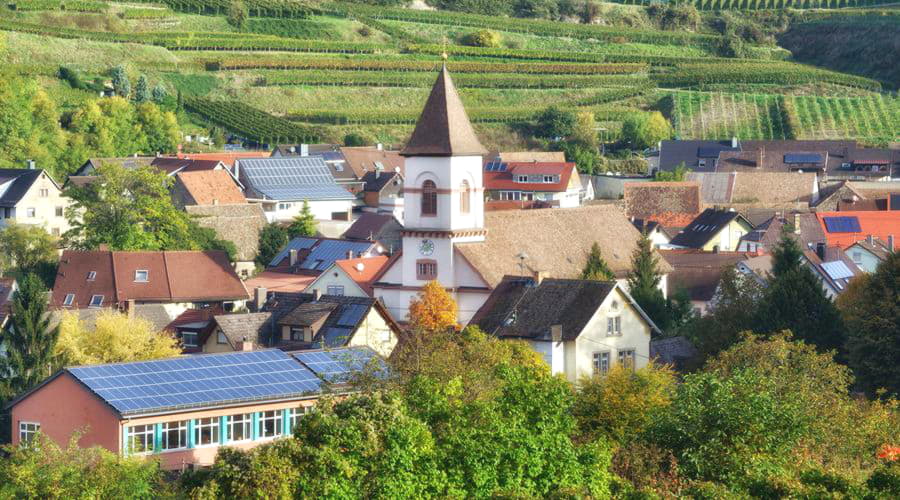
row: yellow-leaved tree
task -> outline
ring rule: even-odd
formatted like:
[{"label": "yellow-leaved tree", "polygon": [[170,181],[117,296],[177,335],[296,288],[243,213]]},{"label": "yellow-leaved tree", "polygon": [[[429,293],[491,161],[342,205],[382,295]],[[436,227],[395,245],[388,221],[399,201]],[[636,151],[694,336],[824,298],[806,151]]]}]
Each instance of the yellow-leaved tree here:
[{"label": "yellow-leaved tree", "polygon": [[181,354],[180,342],[169,334],[157,331],[149,320],[138,317],[129,317],[125,314],[111,310],[102,312],[97,316],[94,328],[90,328],[73,312],[63,312],[60,324],[60,333],[56,348],[55,356],[62,365],[77,365],[137,361],[173,357]]},{"label": "yellow-leaved tree", "polygon": [[445,331],[451,328],[458,328],[457,317],[458,306],[450,295],[438,282],[433,280],[427,283],[417,297],[411,301],[409,309],[409,323],[413,331],[424,331],[428,332]]}]

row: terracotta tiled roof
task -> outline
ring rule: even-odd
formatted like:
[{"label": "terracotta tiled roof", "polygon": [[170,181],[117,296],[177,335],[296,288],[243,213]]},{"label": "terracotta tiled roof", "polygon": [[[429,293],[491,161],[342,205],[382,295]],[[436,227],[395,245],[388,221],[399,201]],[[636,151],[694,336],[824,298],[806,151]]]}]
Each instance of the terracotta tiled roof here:
[{"label": "terracotta tiled roof", "polygon": [[371,283],[375,277],[388,261],[390,257],[384,256],[338,260],[334,263],[340,268],[370,296],[372,292]]},{"label": "terracotta tiled roof", "polygon": [[176,176],[178,182],[182,185],[190,200],[185,200],[185,204],[199,205],[238,204],[246,203],[246,199],[230,173],[224,170],[202,170],[198,171],[179,172]]},{"label": "terracotta tiled roof", "polygon": [[[835,246],[841,248],[845,248],[871,235],[887,242],[890,235],[896,239],[900,234],[900,211],[876,211],[874,212],[825,212],[816,214],[829,246]],[[858,222],[861,230],[857,232],[829,232],[824,219],[831,217],[846,217],[855,218]]]},{"label": "terracotta tiled roof", "polygon": [[[496,286],[505,275],[530,275],[537,271],[543,271],[553,278],[573,278],[580,275],[592,245],[596,242],[600,246],[603,257],[617,277],[624,278],[631,269],[631,257],[641,236],[622,211],[614,206],[592,205],[575,208],[489,212],[485,214],[486,241],[479,243],[465,243],[455,246],[483,276],[490,286]],[[661,258],[658,266],[662,273],[668,273],[673,268]],[[524,254],[524,260],[517,257]]]},{"label": "terracotta tiled roof", "polygon": [[[64,306],[65,297],[69,294],[75,295],[71,308],[87,308],[93,295],[103,295],[103,307],[120,305],[131,299],[148,302],[196,302],[230,300],[246,300],[249,295],[223,252],[213,251],[201,252],[191,251],[139,252],[79,251],[66,250],[62,255],[53,291],[51,305],[58,308]],[[137,271],[147,271],[146,281],[137,281]],[[93,280],[88,278],[93,271]]]},{"label": "terracotta tiled roof", "polygon": [[[485,190],[515,190],[545,192],[565,192],[568,188],[571,177],[575,169],[575,163],[510,163],[506,171],[483,171],[483,179]],[[559,181],[554,183],[522,183],[514,181],[516,175],[540,175],[542,174],[559,176]]]},{"label": "terracotta tiled roof", "polygon": [[503,162],[528,162],[532,161],[545,162],[565,162],[565,152],[526,151],[522,151],[520,152],[498,152],[496,155],[489,155],[493,157],[499,156]]},{"label": "terracotta tiled roof", "polygon": [[179,172],[193,172],[214,170],[220,163],[215,160],[208,160],[168,157],[157,157],[152,160],[151,165],[155,167],[169,175]]},{"label": "terracotta tiled roof", "polygon": [[246,281],[245,284],[248,290],[253,290],[260,286],[272,292],[302,292],[315,280],[317,276],[296,274],[272,271],[265,271],[259,273],[252,278]]},{"label": "terracotta tiled roof", "polygon": [[812,195],[817,183],[817,174],[813,173],[785,172],[740,172],[735,175],[733,193],[731,202],[739,204],[747,204],[768,206],[795,203],[800,203],[806,206],[812,201]]},{"label": "terracotta tiled roof", "polygon": [[405,156],[476,156],[488,154],[486,150],[479,141],[469,120],[461,100],[445,65],[439,74],[413,132],[401,154]]},{"label": "terracotta tiled roof", "polygon": [[347,166],[352,170],[356,177],[362,179],[366,172],[374,172],[376,167],[376,163],[380,163],[384,168],[384,174],[395,172],[397,168],[403,176],[405,164],[405,158],[396,151],[380,150],[375,147],[342,147],[341,151],[346,161]]},{"label": "terracotta tiled roof", "polygon": [[624,198],[627,216],[642,219],[656,221],[663,225],[676,226],[686,224],[701,212],[700,183],[696,182],[648,182],[644,183],[624,183]]}]

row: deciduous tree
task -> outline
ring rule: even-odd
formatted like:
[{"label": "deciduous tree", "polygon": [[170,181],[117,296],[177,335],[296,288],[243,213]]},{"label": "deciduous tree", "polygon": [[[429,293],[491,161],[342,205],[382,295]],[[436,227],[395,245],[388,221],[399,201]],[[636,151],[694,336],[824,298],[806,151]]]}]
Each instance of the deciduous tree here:
[{"label": "deciduous tree", "polygon": [[256,260],[257,264],[261,266],[267,266],[276,255],[287,245],[290,240],[288,230],[276,223],[270,223],[264,227],[260,233],[258,254]]},{"label": "deciduous tree", "polygon": [[5,228],[0,231],[0,267],[9,270],[15,269],[21,275],[33,273],[39,276],[47,287],[52,286],[55,277],[58,243],[57,238],[52,236],[39,226],[8,222]]},{"label": "deciduous tree", "polygon": [[562,110],[552,105],[539,115],[537,119],[537,126],[535,132],[536,136],[549,139],[562,138],[568,137],[572,133],[576,123],[576,116],[571,112]]},{"label": "deciduous tree", "polygon": [[416,298],[411,301],[409,308],[409,325],[415,332],[430,332],[445,331],[458,326],[457,319],[458,306],[450,295],[438,281],[434,280],[426,284]]},{"label": "deciduous tree", "polygon": [[179,343],[170,333],[157,331],[149,320],[136,316],[130,317],[125,314],[111,310],[101,312],[97,317],[92,328],[79,318],[76,313],[63,312],[59,328],[59,338],[55,348],[55,357],[64,364],[76,365],[148,360],[178,356],[182,353]]}]

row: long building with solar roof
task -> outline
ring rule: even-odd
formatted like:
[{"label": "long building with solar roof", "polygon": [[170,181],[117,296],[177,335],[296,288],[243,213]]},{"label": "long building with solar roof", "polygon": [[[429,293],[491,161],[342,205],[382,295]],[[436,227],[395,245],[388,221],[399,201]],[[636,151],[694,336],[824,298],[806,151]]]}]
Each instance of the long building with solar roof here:
[{"label": "long building with solar roof", "polygon": [[346,382],[369,366],[379,375],[387,369],[379,356],[366,346],[290,353],[278,349],[218,354],[197,355],[149,361],[71,367],[60,370],[35,388],[14,399],[6,408],[11,410],[13,444],[29,441],[39,432],[64,446],[75,432],[81,432],[79,446],[101,446],[117,454],[156,456],[164,469],[173,470],[212,464],[219,447],[224,445],[247,449],[270,440],[290,435],[299,418],[311,411],[322,393],[347,393],[350,389]]}]

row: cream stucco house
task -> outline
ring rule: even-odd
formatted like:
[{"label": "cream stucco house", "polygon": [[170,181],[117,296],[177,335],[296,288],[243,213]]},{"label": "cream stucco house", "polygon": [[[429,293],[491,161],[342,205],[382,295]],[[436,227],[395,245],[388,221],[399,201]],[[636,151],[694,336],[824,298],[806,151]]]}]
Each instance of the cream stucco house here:
[{"label": "cream stucco house", "polygon": [[615,362],[637,369],[645,366],[650,360],[650,340],[653,332],[658,332],[658,328],[626,291],[615,282],[529,278],[507,275],[471,321],[487,333],[503,338],[524,340],[546,360],[554,374],[560,373],[573,383],[585,377],[605,374]]},{"label": "cream stucco house", "polygon": [[43,169],[35,169],[32,161],[27,169],[0,169],[0,229],[12,223],[42,226],[51,235],[60,236],[69,229],[68,221],[64,214],[71,201],[62,194],[61,187]]}]

